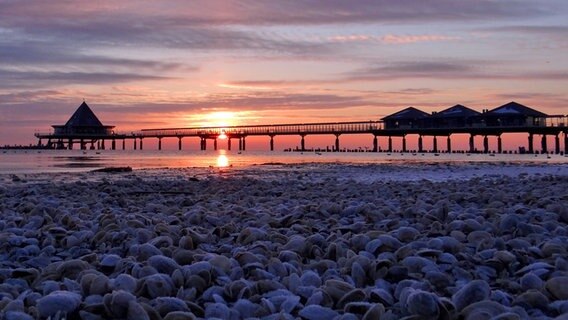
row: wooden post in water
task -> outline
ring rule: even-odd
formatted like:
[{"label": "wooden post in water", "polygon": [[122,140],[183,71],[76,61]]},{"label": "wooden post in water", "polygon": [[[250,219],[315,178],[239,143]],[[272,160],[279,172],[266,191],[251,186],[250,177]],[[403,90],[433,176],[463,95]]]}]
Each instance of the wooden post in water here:
[{"label": "wooden post in water", "polygon": [[531,133],[529,133],[528,140],[528,152],[532,154],[533,152],[534,154],[533,143],[533,134]]},{"label": "wooden post in water", "polygon": [[438,152],[437,141],[437,136],[434,136],[433,139],[433,152],[436,153]]},{"label": "wooden post in water", "polygon": [[301,135],[301,151],[305,151],[305,135]]},{"label": "wooden post in water", "polygon": [[158,150],[160,150],[161,152],[162,148],[162,138],[160,137],[158,137]]},{"label": "wooden post in water", "polygon": [[560,141],[559,134],[556,134],[555,137],[555,152],[556,154],[560,154]]},{"label": "wooden post in water", "polygon": [[483,141],[484,149],[484,153],[488,153],[489,151],[489,144],[488,137],[486,134],[484,137],[484,143]]},{"label": "wooden post in water", "polygon": [[547,144],[546,134],[543,134],[541,140],[542,153],[548,153]]},{"label": "wooden post in water", "polygon": [[403,136],[402,139],[402,152],[407,152],[406,137],[407,136]]},{"label": "wooden post in water", "polygon": [[451,139],[449,134],[447,137],[447,152],[450,153],[451,153],[452,150]]},{"label": "wooden post in water", "polygon": [[270,151],[274,151],[274,135],[270,135]]},{"label": "wooden post in water", "polygon": [[335,152],[339,152],[340,147],[340,143],[339,138],[340,134],[335,134],[336,139],[335,140]]},{"label": "wooden post in water", "polygon": [[502,140],[501,135],[498,135],[497,139],[498,153],[502,153],[503,152],[502,147]]},{"label": "wooden post in water", "polygon": [[469,152],[472,153],[475,151],[474,136],[475,135],[471,134],[469,140]]},{"label": "wooden post in water", "polygon": [[423,144],[422,135],[419,135],[418,144],[418,152],[423,152]]},{"label": "wooden post in water", "polygon": [[373,152],[378,152],[378,139],[377,135],[374,135],[373,142]]},{"label": "wooden post in water", "polygon": [[178,137],[178,150],[181,151],[182,149],[182,137]]},{"label": "wooden post in water", "polygon": [[228,150],[231,151],[231,139],[229,136],[228,141],[227,145],[228,143]]},{"label": "wooden post in water", "polygon": [[392,152],[393,148],[392,147],[392,138],[390,135],[388,138],[388,152]]},{"label": "wooden post in water", "polygon": [[244,135],[242,138],[242,150],[245,151],[246,151],[246,140]]}]

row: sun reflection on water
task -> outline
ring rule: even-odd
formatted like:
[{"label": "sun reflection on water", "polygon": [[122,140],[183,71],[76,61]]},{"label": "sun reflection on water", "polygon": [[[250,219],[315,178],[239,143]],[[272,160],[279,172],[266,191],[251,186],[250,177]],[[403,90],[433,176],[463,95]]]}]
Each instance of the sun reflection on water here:
[{"label": "sun reflection on water", "polygon": [[229,165],[229,160],[227,156],[222,154],[217,157],[217,167],[228,167]]}]

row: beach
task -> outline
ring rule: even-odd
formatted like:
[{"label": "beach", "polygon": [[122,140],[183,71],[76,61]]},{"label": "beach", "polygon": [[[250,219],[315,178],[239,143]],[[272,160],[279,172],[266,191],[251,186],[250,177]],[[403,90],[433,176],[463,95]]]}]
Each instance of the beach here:
[{"label": "beach", "polygon": [[508,319],[568,319],[568,163],[496,162],[444,162],[361,164],[306,163],[290,164],[269,163],[235,168],[206,168],[144,169],[126,173],[62,172],[0,175],[0,298],[1,319],[184,319],[207,318],[232,319]]}]

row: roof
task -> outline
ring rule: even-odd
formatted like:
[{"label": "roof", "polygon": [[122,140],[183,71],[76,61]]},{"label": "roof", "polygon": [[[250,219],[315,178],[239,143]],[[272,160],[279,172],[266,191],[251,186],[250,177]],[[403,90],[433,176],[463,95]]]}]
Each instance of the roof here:
[{"label": "roof", "polygon": [[83,102],[70,118],[65,125],[67,127],[86,127],[84,126],[93,127],[103,127],[103,125],[87,104]]},{"label": "roof", "polygon": [[404,109],[393,114],[387,116],[381,119],[382,120],[388,120],[407,119],[413,119],[424,118],[428,116],[429,116],[429,114],[413,107],[409,107],[405,109]]},{"label": "roof", "polygon": [[483,114],[484,116],[499,115],[522,115],[536,117],[546,117],[546,114],[518,103],[513,101],[489,111]]},{"label": "roof", "polygon": [[451,107],[441,111],[433,114],[431,117],[436,118],[462,118],[476,116],[480,115],[481,113],[472,109],[471,109],[460,104],[458,104]]}]

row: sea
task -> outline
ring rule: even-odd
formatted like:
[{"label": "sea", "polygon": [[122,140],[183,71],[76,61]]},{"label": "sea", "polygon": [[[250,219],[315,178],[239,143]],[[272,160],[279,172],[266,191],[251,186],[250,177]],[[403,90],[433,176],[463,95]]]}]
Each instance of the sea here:
[{"label": "sea", "polygon": [[225,150],[209,151],[108,150],[1,150],[0,155],[0,174],[82,172],[109,167],[130,167],[134,169],[199,168],[222,168],[226,169],[259,166],[264,165],[297,164],[377,164],[394,163],[399,164],[410,163],[417,164],[421,163],[482,162],[491,162],[553,164],[568,164],[568,156],[556,154],[521,154],[435,153],[339,152],[293,152],[271,151],[229,151]]}]

